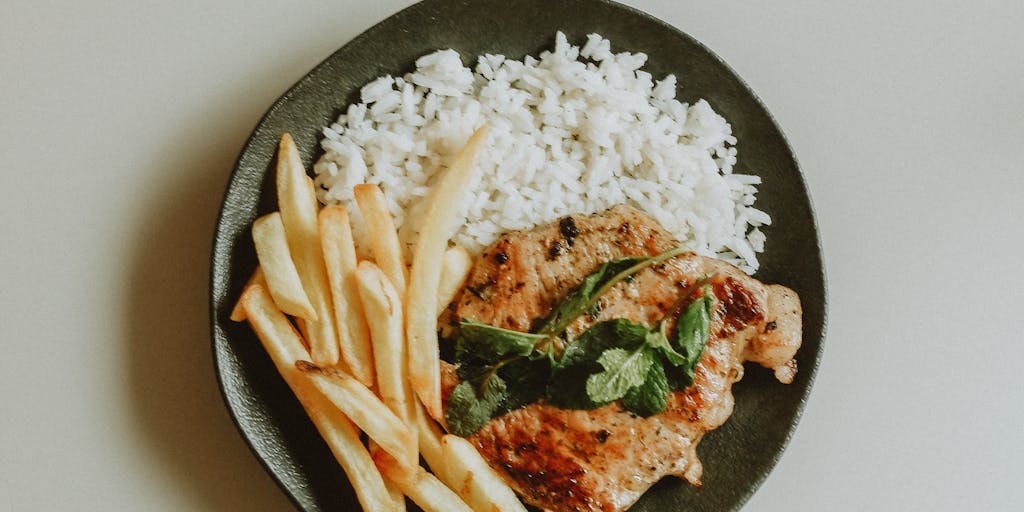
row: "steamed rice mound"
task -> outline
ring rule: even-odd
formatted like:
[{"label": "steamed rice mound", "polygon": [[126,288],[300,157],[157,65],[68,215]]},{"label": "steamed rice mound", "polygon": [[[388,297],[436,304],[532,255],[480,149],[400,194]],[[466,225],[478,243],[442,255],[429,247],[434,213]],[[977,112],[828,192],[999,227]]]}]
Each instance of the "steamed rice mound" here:
[{"label": "steamed rice mound", "polygon": [[[476,128],[487,122],[491,126],[488,147],[479,157],[480,177],[465,196],[463,224],[452,226],[455,242],[477,252],[505,232],[532,227],[571,214],[594,213],[624,202],[646,211],[694,252],[726,259],[752,274],[758,267],[756,253],[763,252],[765,236],[757,227],[771,223],[768,214],[753,207],[759,176],[733,173],[737,150],[730,126],[704,99],[688,105],[675,99],[678,83],[673,74],[657,80],[642,69],[648,57],[642,53],[612,53],[610,41],[591,33],[582,47],[571,45],[560,31],[553,50],[515,61],[500,55],[481,55],[471,71],[454,50],[443,50],[418,58],[415,71],[402,77],[382,76],[361,88],[361,99],[322,132],[324,154],[314,166],[318,195],[323,203],[341,203],[358,218],[352,187],[365,181],[381,185],[404,243],[414,242],[424,201],[434,181]],[[354,222],[357,242],[364,236],[360,222]]]}]

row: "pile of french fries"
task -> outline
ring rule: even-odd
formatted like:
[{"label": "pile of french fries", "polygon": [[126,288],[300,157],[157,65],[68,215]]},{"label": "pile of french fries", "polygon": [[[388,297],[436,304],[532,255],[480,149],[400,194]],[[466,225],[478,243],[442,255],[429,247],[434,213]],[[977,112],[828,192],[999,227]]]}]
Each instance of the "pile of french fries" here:
[{"label": "pile of french fries", "polygon": [[[406,266],[395,226],[379,186],[363,184],[353,190],[368,236],[371,259],[358,260],[348,212],[336,204],[321,209],[290,134],[281,136],[275,173],[279,210],[256,219],[251,229],[260,266],[246,285],[230,318],[249,322],[280,373],[295,394],[348,477],[365,511],[405,511],[406,496],[426,511],[525,511],[515,494],[466,439],[444,433],[437,421],[442,417],[437,329],[437,318],[464,283],[473,262],[463,248],[450,247],[448,230],[455,221],[456,208],[474,169],[474,160],[486,137],[486,127],[476,132],[456,157],[428,201],[427,214],[413,252],[412,268]],[[369,442],[361,442],[360,431],[365,432]],[[419,465],[421,455],[431,472]]]}]

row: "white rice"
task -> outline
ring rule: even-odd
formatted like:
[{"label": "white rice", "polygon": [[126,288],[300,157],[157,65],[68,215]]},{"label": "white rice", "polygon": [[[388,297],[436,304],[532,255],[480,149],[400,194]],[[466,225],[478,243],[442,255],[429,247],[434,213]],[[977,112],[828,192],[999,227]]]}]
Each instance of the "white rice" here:
[{"label": "white rice", "polygon": [[[504,232],[532,227],[571,214],[594,213],[624,202],[645,210],[689,248],[701,254],[720,257],[752,274],[759,267],[756,254],[764,250],[765,236],[757,227],[771,223],[770,215],[753,207],[759,176],[733,173],[737,151],[730,125],[702,99],[691,105],[675,100],[678,84],[673,74],[657,80],[642,69],[648,57],[642,53],[612,53],[610,42],[596,34],[589,35],[583,47],[572,46],[559,31],[554,50],[518,61],[499,55],[480,55],[474,71],[464,66],[457,51],[443,50],[418,58],[415,71],[402,77],[383,76],[361,88],[361,103],[350,105],[335,123],[323,130],[323,155],[314,168],[321,202],[343,204],[358,219],[352,188],[362,182],[378,183],[385,193],[403,241],[411,245],[418,229],[423,202],[434,180],[477,127],[490,123],[489,145],[479,158],[480,178],[464,196],[462,224],[453,227],[455,242],[477,252]],[[365,236],[358,220],[354,225],[357,242]]]}]

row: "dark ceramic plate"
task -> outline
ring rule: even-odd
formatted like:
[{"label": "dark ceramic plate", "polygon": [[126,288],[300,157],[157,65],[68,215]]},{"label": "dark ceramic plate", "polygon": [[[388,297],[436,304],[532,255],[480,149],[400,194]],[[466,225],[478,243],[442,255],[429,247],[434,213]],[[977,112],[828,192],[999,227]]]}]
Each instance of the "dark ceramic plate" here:
[{"label": "dark ceramic plate", "polygon": [[755,172],[764,178],[757,205],[773,216],[758,279],[795,288],[804,303],[804,343],[797,357],[800,371],[794,384],[777,384],[768,370],[750,367],[743,381],[735,386],[736,412],[724,426],[708,435],[698,449],[705,466],[703,487],[699,492],[679,479],[666,478],[647,493],[632,509],[638,511],[729,511],[739,509],[775,465],[795,427],[815,373],[824,331],[825,301],[824,276],[815,222],[804,182],[790,148],[767,110],[734,72],[707,48],[678,30],[639,11],[604,0],[428,0],[401,11],[348,43],[298,82],[272,106],[242,150],[225,195],[212,256],[211,297],[212,339],[217,372],[225,401],[237,425],[253,452],[298,508],[305,511],[356,511],[359,505],[342,472],[265,354],[248,326],[228,320],[231,307],[256,263],[248,228],[255,217],[275,209],[272,171],[277,139],[283,131],[293,134],[308,169],[319,155],[319,131],[357,98],[360,86],[379,75],[407,73],[416,58],[435,49],[454,48],[466,59],[487,52],[519,58],[551,48],[557,29],[579,45],[587,33],[598,32],[612,41],[614,51],[644,51],[650,56],[645,69],[658,77],[674,72],[679,77],[682,101],[704,98],[731,123],[740,148],[738,168]]}]

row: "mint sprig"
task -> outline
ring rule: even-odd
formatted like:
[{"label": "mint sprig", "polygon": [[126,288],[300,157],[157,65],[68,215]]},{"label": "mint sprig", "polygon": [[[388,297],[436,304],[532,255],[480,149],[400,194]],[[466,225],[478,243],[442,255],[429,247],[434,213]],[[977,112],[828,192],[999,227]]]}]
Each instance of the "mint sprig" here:
[{"label": "mint sprig", "polygon": [[638,387],[645,382],[650,367],[656,363],[649,347],[645,345],[631,352],[621,348],[612,348],[604,351],[598,359],[598,363],[603,367],[603,371],[590,375],[587,380],[586,391],[589,398],[596,403],[608,403],[622,398],[630,389]]},{"label": "mint sprig", "polygon": [[476,388],[468,381],[464,381],[455,387],[449,398],[448,405],[445,411],[445,419],[449,430],[458,435],[466,437],[476,432],[492,418],[503,400],[507,391],[505,383],[501,377],[496,375],[492,375],[485,381],[482,392],[478,394]]},{"label": "mint sprig", "polygon": [[668,377],[670,372],[680,387],[693,383],[695,369],[706,346],[709,334],[711,314],[714,298],[706,284],[702,289],[702,295],[690,304],[677,320],[675,343],[670,342],[664,319],[653,329],[645,333],[642,345],[628,350],[609,342],[596,360],[604,369],[587,377],[586,388],[587,398],[595,404],[604,404],[621,399],[624,408],[644,417],[662,412],[666,406],[670,387]]},{"label": "mint sprig", "polygon": [[538,332],[542,334],[558,336],[577,318],[595,306],[600,297],[613,286],[642,270],[684,253],[686,249],[676,248],[651,257],[633,257],[618,259],[604,264],[595,272],[587,276],[581,285],[574,289],[547,318]]},{"label": "mint sprig", "polygon": [[667,404],[668,395],[670,388],[664,366],[660,364],[653,364],[648,371],[647,377],[641,385],[630,389],[622,399],[622,407],[640,416],[645,417],[663,412]]},{"label": "mint sprig", "polygon": [[709,287],[705,284],[702,288],[702,296],[691,303],[678,319],[676,329],[676,335],[673,341],[675,346],[683,356],[684,360],[681,366],[687,379],[686,384],[691,383],[694,377],[694,370],[701,357],[706,346],[709,335],[710,323],[713,307],[714,296]]},{"label": "mint sprig", "polygon": [[[684,300],[699,288],[701,292],[678,317],[674,334],[670,332],[665,318],[652,328],[621,318],[596,323],[572,341],[563,338],[566,328],[577,318],[595,307],[603,294],[616,284],[646,268],[683,253],[683,249],[674,249],[652,257],[624,258],[606,263],[589,276],[560,303],[532,334],[504,329],[467,319],[462,322],[456,348],[459,375],[463,380],[450,395],[445,415],[449,428],[456,434],[467,436],[477,431],[492,418],[541,399],[559,407],[589,409],[620,400],[624,408],[642,417],[664,411],[669,391],[692,384],[696,367],[707,343],[714,297],[705,277],[686,290],[680,300]],[[669,309],[669,317],[679,311],[674,307]]]}]

